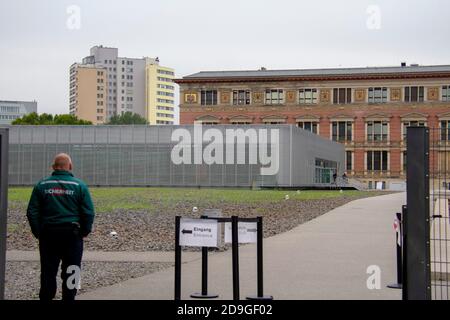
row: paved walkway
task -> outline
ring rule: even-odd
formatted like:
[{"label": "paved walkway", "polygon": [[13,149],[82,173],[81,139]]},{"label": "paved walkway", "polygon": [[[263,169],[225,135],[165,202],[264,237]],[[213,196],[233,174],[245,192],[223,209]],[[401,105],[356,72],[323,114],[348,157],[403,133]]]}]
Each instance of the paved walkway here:
[{"label": "paved walkway", "polygon": [[[405,203],[405,192],[377,197],[356,200],[285,233],[266,239],[264,244],[265,262],[265,293],[272,295],[277,299],[401,299],[401,290],[387,289],[386,285],[395,280],[395,238],[392,225],[394,213],[401,209],[401,205]],[[174,277],[174,268],[169,268],[162,271],[107,287],[98,289],[80,296],[79,299],[173,299]],[[210,254],[209,265],[209,284],[210,292],[220,294],[220,299],[232,299],[231,252]],[[240,247],[241,298],[256,293],[256,252],[254,244]],[[188,299],[190,293],[200,290],[200,279],[201,261],[190,255],[188,261],[182,266],[182,298]],[[369,276],[366,272],[367,266],[376,265],[381,268],[381,290],[367,290],[366,281]]]},{"label": "paved walkway", "polygon": [[[145,252],[125,252],[121,251],[117,252],[93,251],[85,251],[83,254],[83,261],[123,262],[174,262],[174,252],[153,251]],[[11,250],[7,251],[6,258],[7,261],[39,261],[39,253],[36,251],[29,251]],[[198,253],[190,252],[186,252],[184,256],[184,262],[196,260],[201,258]]]}]

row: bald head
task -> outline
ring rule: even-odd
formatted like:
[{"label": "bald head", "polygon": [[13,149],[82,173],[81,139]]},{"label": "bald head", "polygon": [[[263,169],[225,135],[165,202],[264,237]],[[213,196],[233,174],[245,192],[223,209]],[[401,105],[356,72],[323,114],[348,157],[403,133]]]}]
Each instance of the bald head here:
[{"label": "bald head", "polygon": [[52,167],[55,170],[62,170],[71,171],[72,169],[72,163],[71,159],[69,155],[65,153],[61,153],[57,155],[56,155],[54,159],[54,161]]}]

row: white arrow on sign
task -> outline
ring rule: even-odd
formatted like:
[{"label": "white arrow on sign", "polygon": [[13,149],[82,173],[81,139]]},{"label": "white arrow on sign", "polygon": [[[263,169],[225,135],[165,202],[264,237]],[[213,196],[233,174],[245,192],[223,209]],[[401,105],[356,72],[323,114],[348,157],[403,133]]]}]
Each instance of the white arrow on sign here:
[{"label": "white arrow on sign", "polygon": [[218,224],[217,220],[201,219],[186,219],[182,218],[184,219],[180,219],[180,246],[208,247],[218,247]]},{"label": "white arrow on sign", "polygon": [[[255,222],[238,222],[238,243],[256,243],[257,241],[257,223]],[[231,223],[225,223],[225,243],[231,243],[232,241],[232,232]]]}]

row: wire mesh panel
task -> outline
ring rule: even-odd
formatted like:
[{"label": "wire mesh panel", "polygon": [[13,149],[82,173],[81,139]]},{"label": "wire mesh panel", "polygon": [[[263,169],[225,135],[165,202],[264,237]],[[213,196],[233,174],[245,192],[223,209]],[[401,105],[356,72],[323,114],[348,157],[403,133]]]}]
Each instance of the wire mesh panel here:
[{"label": "wire mesh panel", "polygon": [[438,300],[450,300],[450,217],[449,212],[450,208],[449,204],[450,198],[450,129],[446,124],[439,128],[431,128],[430,131],[430,227],[430,248],[431,290],[432,298]]}]

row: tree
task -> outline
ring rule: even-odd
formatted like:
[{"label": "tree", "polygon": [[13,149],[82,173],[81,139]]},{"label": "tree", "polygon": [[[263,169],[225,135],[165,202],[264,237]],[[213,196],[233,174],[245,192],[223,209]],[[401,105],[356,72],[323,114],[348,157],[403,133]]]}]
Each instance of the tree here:
[{"label": "tree", "polygon": [[23,116],[23,117],[15,119],[12,123],[14,125],[26,125],[24,124],[31,125],[39,125],[39,115],[35,112],[34,112]]},{"label": "tree", "polygon": [[67,114],[55,115],[45,113],[38,115],[35,111],[22,117],[14,120],[11,125],[92,125],[92,122],[80,119],[79,119],[74,115]]},{"label": "tree", "polygon": [[143,117],[138,114],[130,112],[125,112],[124,114],[112,116],[107,124],[112,125],[127,125],[134,124],[139,125],[139,124],[143,125],[148,124],[148,121]]},{"label": "tree", "polygon": [[92,125],[92,122],[80,119],[78,119],[75,115],[67,114],[63,114],[59,115],[55,115],[53,120],[55,125]]}]

